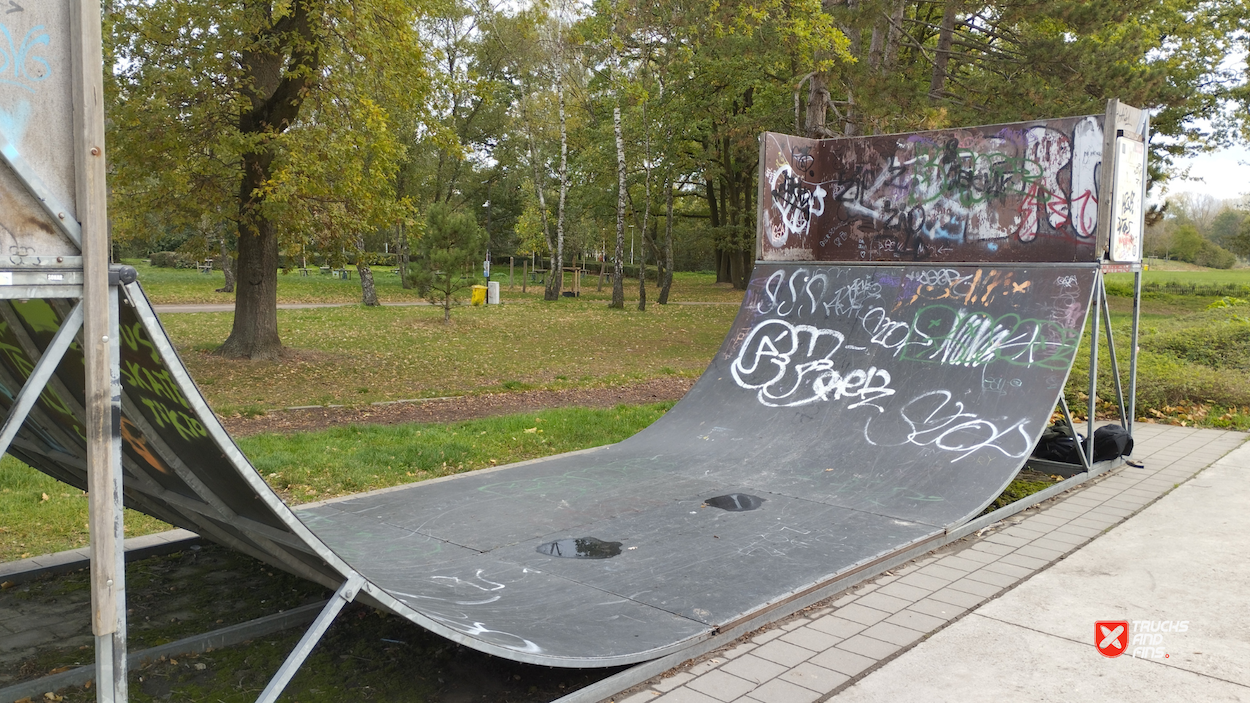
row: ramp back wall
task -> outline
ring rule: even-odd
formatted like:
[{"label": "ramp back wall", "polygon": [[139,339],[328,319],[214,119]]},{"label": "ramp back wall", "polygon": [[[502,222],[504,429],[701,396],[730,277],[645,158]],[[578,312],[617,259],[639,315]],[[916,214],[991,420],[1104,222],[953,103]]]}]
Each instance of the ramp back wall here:
[{"label": "ramp back wall", "polygon": [[763,260],[784,261],[1053,262],[1094,262],[1097,256],[1099,177],[1104,148],[1103,115],[863,138],[814,140],[773,133],[765,133],[761,147],[759,254]]},{"label": "ramp back wall", "polygon": [[[1084,196],[1072,194],[1074,158],[1047,171],[1033,157],[1059,149],[1055,139],[1028,144],[1035,124],[994,128],[993,135],[1021,133],[1025,152],[1005,161],[1006,146],[972,129],[975,144],[996,145],[984,154],[949,136],[938,154],[950,156],[940,189],[917,190],[915,136],[811,142],[767,134],[764,149],[761,254],[741,309],[721,348],[693,390],[655,425],[616,445],[291,509],[267,486],[224,431],[191,380],[138,284],[126,285],[121,320],[126,504],[322,584],[338,586],[353,569],[367,580],[363,592],[372,602],[450,639],[509,659],[565,667],[609,666],[652,659],[687,646],[778,601],[942,534],[981,511],[1012,479],[1047,423],[1076,352],[1098,269],[1086,221],[1072,214]],[[10,449],[22,461],[76,486],[85,488],[81,348],[73,346]],[[0,405],[10,401],[68,313],[71,300],[0,303]],[[847,163],[864,164],[871,151],[901,185],[832,198]],[[887,201],[925,210],[906,222],[877,217]],[[798,261],[848,253],[855,262]],[[862,182],[882,178],[868,166],[855,166]],[[812,159],[799,177],[795,153]],[[1074,127],[1099,117],[1058,122]]]}]

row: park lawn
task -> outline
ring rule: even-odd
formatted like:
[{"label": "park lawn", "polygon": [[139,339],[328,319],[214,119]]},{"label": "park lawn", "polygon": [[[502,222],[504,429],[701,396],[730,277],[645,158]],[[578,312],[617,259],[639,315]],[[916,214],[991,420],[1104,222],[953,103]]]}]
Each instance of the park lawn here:
[{"label": "park lawn", "polygon": [[229,361],[212,352],[230,332],[232,313],[164,314],[162,321],[199,386],[217,413],[229,414],[303,405],[352,404],[536,387],[559,388],[601,386],[641,381],[667,375],[698,376],[711,360],[737,312],[737,305],[650,306],[646,312],[610,310],[601,302],[566,299],[559,302],[456,308],[448,325],[443,323],[441,309],[426,307],[362,307],[279,310],[280,337],[289,350],[288,358],[278,362]]},{"label": "park lawn", "polygon": [[[618,442],[649,426],[672,406],[670,402],[603,409],[564,408],[445,424],[349,425],[316,432],[287,435],[266,434],[237,438],[238,444],[261,474],[289,504],[293,505]],[[0,462],[0,562],[88,545],[86,493],[36,471],[7,455]],[[127,509],[125,519],[128,537],[169,530],[164,522]]]},{"label": "park lawn", "polygon": [[[122,262],[137,268],[139,281],[154,304],[233,304],[235,297],[233,293],[220,293],[215,290],[224,286],[223,273],[218,269],[204,274],[192,269],[151,267],[145,260],[126,260]],[[354,267],[349,267],[352,279],[340,279],[321,274],[315,268],[307,278],[296,271],[278,273],[278,302],[287,303],[361,303],[360,283]],[[398,276],[389,273],[390,267],[379,267],[374,270],[376,288],[380,299],[385,302],[417,301],[421,299],[414,290],[403,290]]]},{"label": "park lawn", "polygon": [[[1140,419],[1192,426],[1201,426],[1250,431],[1250,302],[1225,306],[1223,297],[1161,293],[1143,299],[1135,415]],[[1132,299],[1110,295],[1109,302],[1122,386],[1127,390],[1129,379],[1129,346],[1132,318]],[[1085,333],[1067,384],[1067,396],[1074,413],[1083,417],[1086,413],[1089,370],[1089,331]],[[1100,331],[1099,388],[1097,416],[1110,419],[1118,417],[1110,355],[1105,343],[1105,332]]]},{"label": "park lawn", "polygon": [[[217,292],[224,284],[223,273],[219,270],[202,273],[195,270],[153,267],[144,259],[128,259],[123,262],[135,267],[147,295],[154,304],[233,304],[235,294]],[[295,270],[278,272],[278,302],[283,303],[360,303],[362,299],[359,277],[354,267],[348,267],[351,279],[338,279],[312,268],[308,277]],[[716,284],[714,272],[676,272],[670,294],[671,302],[713,302],[738,303],[744,294],[725,284]],[[502,301],[542,300],[542,283],[530,283],[522,294],[521,268],[516,267],[510,281],[507,266],[497,264],[492,273],[492,280],[500,283]],[[373,269],[375,286],[380,301],[384,303],[424,301],[415,289],[403,289],[399,276],[391,273],[394,267],[378,266]],[[582,294],[583,299],[609,300],[611,296],[610,275],[605,279],[602,291],[595,291],[598,280],[597,272],[583,279]],[[627,306],[636,307],[638,298],[638,280],[628,278],[623,282]],[[653,303],[660,295],[654,282],[648,282],[648,303]],[[469,298],[467,289],[462,297]],[[566,286],[571,287],[571,277]]]},{"label": "park lawn", "polygon": [[[89,542],[87,493],[26,466],[6,453],[0,462],[0,562],[25,558],[41,554],[86,546]],[[138,536],[170,529],[166,523],[128,509],[124,518],[127,536]]]}]

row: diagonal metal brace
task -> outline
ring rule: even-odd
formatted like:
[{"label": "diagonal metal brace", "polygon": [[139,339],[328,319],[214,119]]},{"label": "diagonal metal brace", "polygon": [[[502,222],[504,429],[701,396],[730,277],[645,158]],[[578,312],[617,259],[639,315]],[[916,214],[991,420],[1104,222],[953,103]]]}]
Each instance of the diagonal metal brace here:
[{"label": "diagonal metal brace", "polygon": [[[1060,403],[1063,415],[1074,440],[1077,444],[1078,453],[1080,456],[1083,467],[1088,474],[1092,469],[1092,464],[1090,458],[1086,454],[1083,447],[1081,447],[1078,434],[1075,429],[1075,427],[1066,399],[1066,394],[1061,392],[1060,395]],[[1092,437],[1087,440],[1092,447]]]},{"label": "diagonal metal brace", "polygon": [[18,395],[0,433],[0,455],[6,452],[39,396],[43,393],[44,389],[82,325],[83,321],[82,301],[80,300],[64,320],[47,348],[40,357]]},{"label": "diagonal metal brace", "polygon": [[348,575],[347,580],[341,585],[258,698],[256,703],[274,703],[320,640],[344,606],[353,601],[365,581],[357,572],[351,571]]},{"label": "diagonal metal brace", "polygon": [[22,156],[13,143],[0,132],[0,158],[13,172],[61,232],[81,250],[82,246],[82,238],[81,227],[68,210],[52,193]]}]

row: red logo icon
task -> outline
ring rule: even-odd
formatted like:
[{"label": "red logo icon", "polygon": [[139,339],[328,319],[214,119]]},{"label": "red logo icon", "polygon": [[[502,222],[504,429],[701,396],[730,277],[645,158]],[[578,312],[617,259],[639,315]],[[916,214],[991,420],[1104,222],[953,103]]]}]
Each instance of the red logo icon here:
[{"label": "red logo icon", "polygon": [[1129,643],[1129,621],[1096,621],[1095,626],[1095,644],[1100,654],[1107,657],[1117,657],[1124,653]]}]

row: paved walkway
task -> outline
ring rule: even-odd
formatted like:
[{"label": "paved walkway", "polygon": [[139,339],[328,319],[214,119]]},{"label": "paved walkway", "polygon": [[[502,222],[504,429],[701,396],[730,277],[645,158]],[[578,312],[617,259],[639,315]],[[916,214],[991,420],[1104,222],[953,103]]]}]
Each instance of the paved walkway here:
[{"label": "paved walkway", "polygon": [[[772,626],[739,643],[614,698],[615,703],[814,703],[820,701],[995,701],[1250,700],[1250,448],[1243,433],[1138,424],[1134,456],[1145,459],[1145,469],[1125,467],[1019,515],[980,536],[963,540],[851,590],[831,603]],[[1106,659],[1094,647],[1096,620],[1171,621],[1169,626],[1141,622],[1130,626],[1129,655]],[[1131,656],[1147,640],[1162,647],[1160,659]],[[1185,633],[1175,632],[1180,621],[1187,621]]]}]

